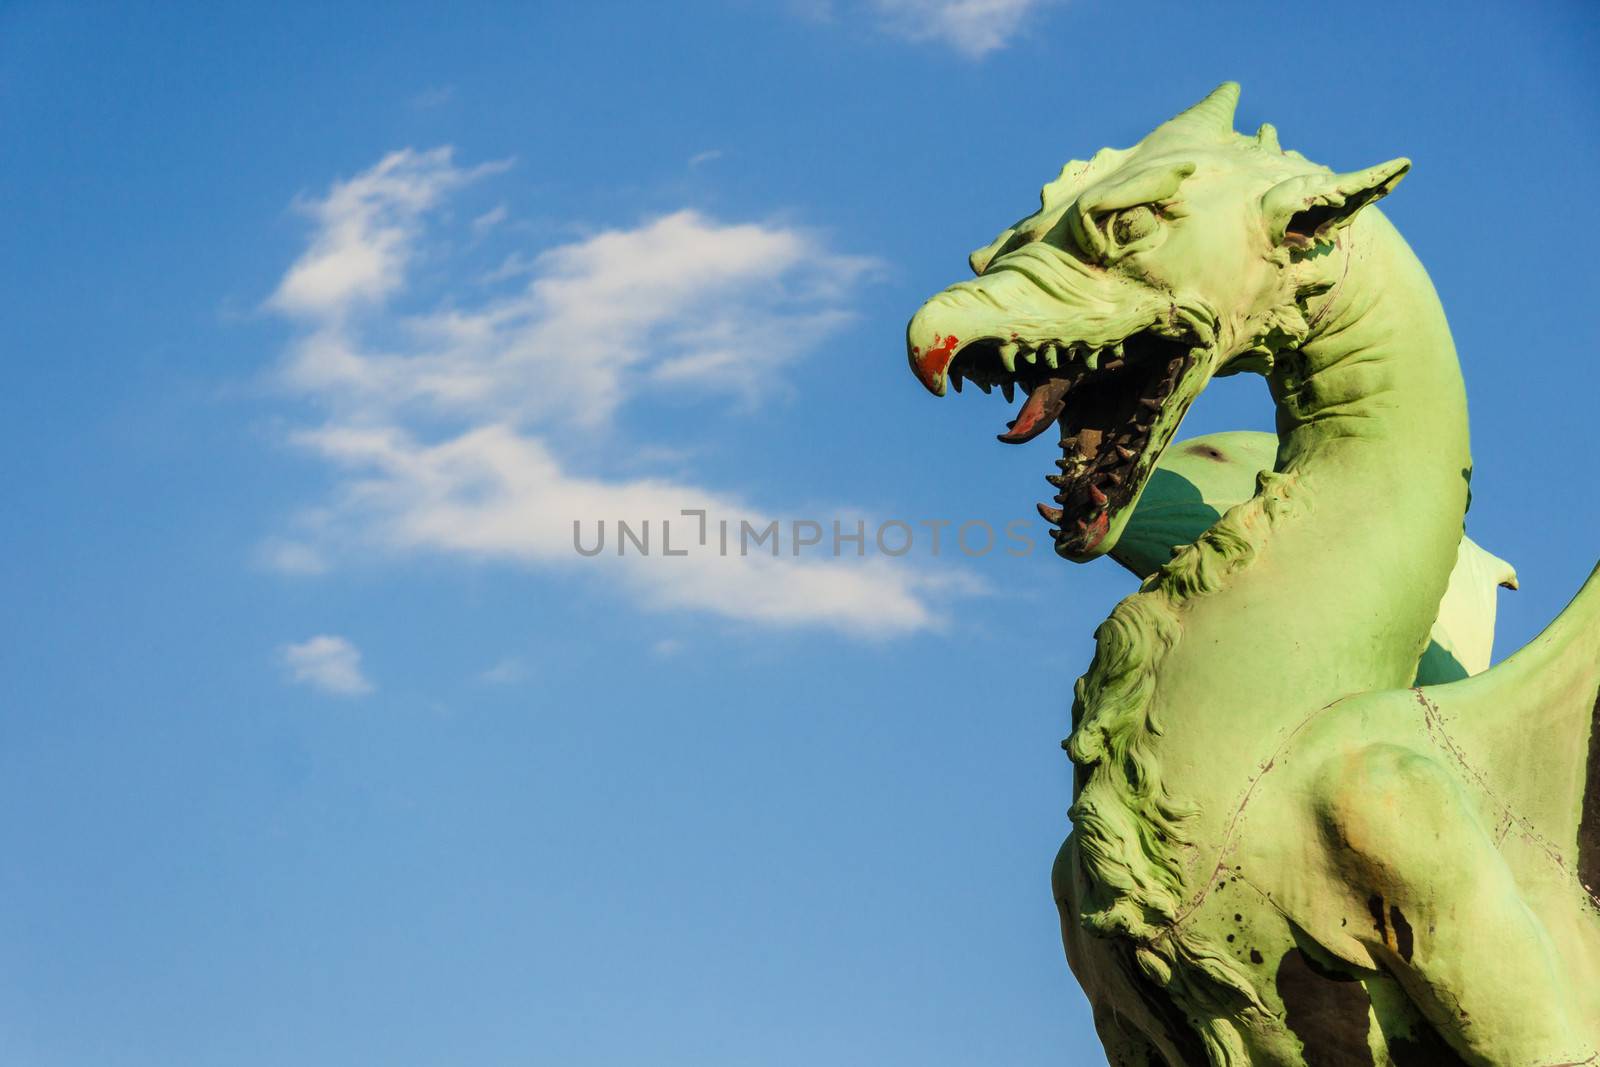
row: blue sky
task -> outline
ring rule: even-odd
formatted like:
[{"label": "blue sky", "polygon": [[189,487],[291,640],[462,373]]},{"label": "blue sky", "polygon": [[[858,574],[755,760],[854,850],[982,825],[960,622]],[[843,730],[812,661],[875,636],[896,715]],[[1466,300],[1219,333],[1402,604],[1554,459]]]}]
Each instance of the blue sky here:
[{"label": "blue sky", "polygon": [[[995,445],[1001,403],[932,401],[905,370],[903,324],[924,296],[963,275],[965,254],[1024,213],[1065,160],[1129,142],[1227,77],[1244,83],[1240,128],[1272,121],[1288,147],[1345,170],[1408,154],[1416,168],[1384,206],[1433,272],[1461,348],[1476,432],[1473,536],[1519,568],[1523,591],[1501,598],[1500,654],[1550,620],[1600,555],[1592,457],[1596,270],[1586,204],[1597,161],[1596,21],[1585,5],[1378,5],[1329,20],[1272,6],[967,0],[728,2],[687,5],[15,5],[0,10],[0,185],[7,219],[0,321],[5,354],[0,739],[0,1059],[23,1064],[992,1064],[1096,1061],[1084,1007],[1061,958],[1046,873],[1068,825],[1067,706],[1095,624],[1133,583],[1112,565],[916,549],[895,560],[577,557],[570,520],[671,515],[683,507],[759,522],[1029,519],[1038,452]],[[1218,383],[1191,415],[1190,432],[1271,426],[1264,387],[1249,377]]]}]

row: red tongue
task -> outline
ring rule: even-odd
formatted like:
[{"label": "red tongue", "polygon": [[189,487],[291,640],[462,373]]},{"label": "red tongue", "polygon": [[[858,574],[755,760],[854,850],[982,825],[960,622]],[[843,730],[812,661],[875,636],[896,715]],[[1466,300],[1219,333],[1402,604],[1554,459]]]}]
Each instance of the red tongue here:
[{"label": "red tongue", "polygon": [[1065,406],[1065,398],[1071,385],[1066,378],[1052,378],[1035,387],[1007,432],[997,437],[1002,443],[1019,444],[1032,440],[1052,424],[1059,417]]}]

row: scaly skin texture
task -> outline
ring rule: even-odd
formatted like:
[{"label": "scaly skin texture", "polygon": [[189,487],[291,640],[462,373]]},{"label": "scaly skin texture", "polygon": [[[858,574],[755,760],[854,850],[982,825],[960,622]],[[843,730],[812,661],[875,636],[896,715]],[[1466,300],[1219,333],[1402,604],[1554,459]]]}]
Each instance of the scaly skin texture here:
[{"label": "scaly skin texture", "polygon": [[1600,1063],[1600,757],[1594,722],[1600,679],[1600,570],[1551,629],[1504,664],[1452,684],[1411,687],[1457,560],[1471,471],[1464,390],[1443,310],[1419,261],[1372,204],[1410,169],[1404,159],[1340,175],[1281,150],[1270,126],[1247,138],[1231,130],[1237,87],[1230,82],[1132,147],[1071,164],[1041,192],[1041,208],[971,257],[977,276],[931,297],[908,326],[908,354],[917,377],[936,394],[964,380],[1029,395],[1003,440],[1019,443],[1059,426],[1055,505],[1040,505],[1062,557],[1082,562],[1116,550],[1181,418],[1212,376],[1248,371],[1266,375],[1277,409],[1278,445],[1251,498],[1235,506],[1158,569],[1097,629],[1097,655],[1077,688],[1068,750],[1077,768],[1073,831],[1058,857],[1054,880],[1065,945],[1113,1064]]}]

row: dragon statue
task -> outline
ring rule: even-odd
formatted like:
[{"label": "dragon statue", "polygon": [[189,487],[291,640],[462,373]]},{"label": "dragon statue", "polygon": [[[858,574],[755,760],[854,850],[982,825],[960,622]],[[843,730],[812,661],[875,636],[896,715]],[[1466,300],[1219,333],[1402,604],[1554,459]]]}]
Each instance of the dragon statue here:
[{"label": "dragon statue", "polygon": [[[1067,748],[1075,768],[1072,827],[1052,878],[1069,965],[1086,992],[1110,1063],[1122,1065],[1596,1064],[1600,1049],[1600,568],[1555,622],[1506,661],[1487,667],[1495,585],[1513,583],[1509,567],[1462,539],[1471,470],[1464,385],[1443,310],[1423,266],[1374,205],[1410,168],[1405,158],[1338,174],[1281,148],[1271,125],[1248,137],[1232,129],[1239,87],[1228,82],[1133,146],[1067,164],[1042,190],[1040,207],[969,258],[975,275],[929,298],[908,324],[908,355],[915,374],[937,396],[964,383],[1027,395],[1001,441],[1022,444],[1057,426],[1060,450],[1049,475],[1055,503],[1039,505],[1059,556],[1077,563],[1112,554],[1144,579],[1096,630],[1096,655],[1076,688]],[[1266,376],[1276,408],[1276,436],[1229,435],[1168,447],[1185,413],[1212,377],[1249,371]]]}]

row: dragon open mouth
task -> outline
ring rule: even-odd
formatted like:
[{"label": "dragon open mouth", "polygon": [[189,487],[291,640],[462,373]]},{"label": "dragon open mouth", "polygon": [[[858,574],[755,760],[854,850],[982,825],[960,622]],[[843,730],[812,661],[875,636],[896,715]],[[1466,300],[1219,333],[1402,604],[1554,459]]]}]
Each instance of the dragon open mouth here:
[{"label": "dragon open mouth", "polygon": [[[1086,559],[1108,549],[1107,536],[1118,530],[1194,398],[1204,385],[1210,362],[1199,332],[1163,324],[1110,343],[1029,339],[1018,334],[974,338],[936,337],[932,351],[912,353],[913,364],[928,387],[942,393],[945,379],[958,393],[967,381],[988,392],[998,387],[1009,402],[1021,391],[1026,400],[999,440],[1011,444],[1026,443],[1057,427],[1060,455],[1046,480],[1056,489],[1052,503],[1039,503],[1038,512],[1050,525],[1057,553],[1071,559]],[[937,382],[924,372],[936,368]]]}]

